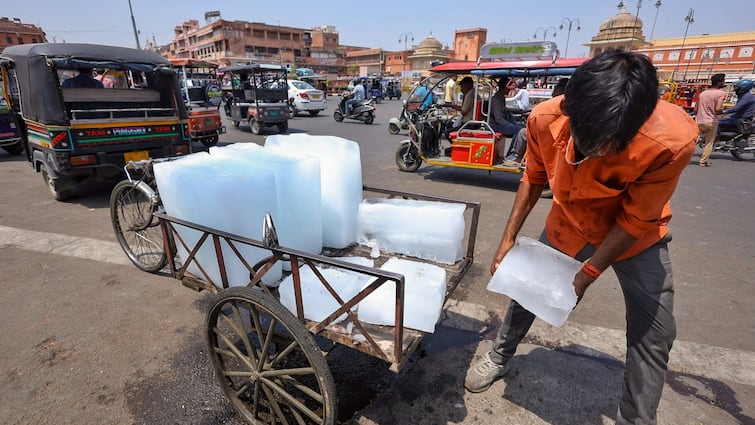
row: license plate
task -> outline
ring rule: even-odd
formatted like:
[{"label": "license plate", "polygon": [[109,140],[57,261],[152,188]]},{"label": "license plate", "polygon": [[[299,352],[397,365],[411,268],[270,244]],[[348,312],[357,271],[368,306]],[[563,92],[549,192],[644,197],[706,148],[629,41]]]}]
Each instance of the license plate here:
[{"label": "license plate", "polygon": [[311,96],[313,100],[320,100],[321,98],[321,96],[319,95],[313,95]]},{"label": "license plate", "polygon": [[271,116],[277,116],[279,112],[278,110],[269,110],[268,113]]},{"label": "license plate", "polygon": [[124,160],[127,165],[130,161],[137,161],[149,159],[149,152],[147,151],[134,151],[136,152],[132,152],[124,153]]}]

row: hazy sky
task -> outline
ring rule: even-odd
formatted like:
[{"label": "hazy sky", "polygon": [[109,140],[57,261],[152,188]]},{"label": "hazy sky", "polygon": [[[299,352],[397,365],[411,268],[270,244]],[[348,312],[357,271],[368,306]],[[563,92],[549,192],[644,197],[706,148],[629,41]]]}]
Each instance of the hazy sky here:
[{"label": "hazy sky", "polygon": [[[168,44],[173,36],[173,28],[186,19],[196,19],[203,24],[205,11],[219,10],[223,19],[251,21],[305,28],[334,24],[343,44],[399,50],[404,48],[404,34],[409,34],[407,45],[417,44],[431,33],[444,44],[453,45],[454,30],[481,27],[488,29],[488,41],[527,41],[537,32],[537,39],[542,39],[545,28],[565,26],[554,38],[553,29],[548,29],[548,40],[555,40],[562,54],[566,52],[569,18],[572,22],[567,56],[586,56],[588,49],[582,45],[596,34],[600,25],[618,12],[618,0],[576,0],[494,1],[480,0],[471,2],[386,0],[363,2],[323,0],[313,1],[288,0],[279,2],[246,0],[227,0],[212,2],[189,0],[130,0],[142,44],[153,37],[158,44]],[[72,0],[4,0],[0,15],[40,25],[46,33],[49,41],[83,42],[136,47],[127,0],[114,0],[103,2]],[[684,19],[690,8],[694,9],[694,22],[689,27],[688,35],[711,33],[755,31],[755,19],[742,0],[663,0],[660,9],[655,7],[656,1],[625,0],[626,9],[634,16],[640,3],[639,17],[644,23],[643,34],[649,39],[655,21],[654,38],[683,37],[687,25]]]}]

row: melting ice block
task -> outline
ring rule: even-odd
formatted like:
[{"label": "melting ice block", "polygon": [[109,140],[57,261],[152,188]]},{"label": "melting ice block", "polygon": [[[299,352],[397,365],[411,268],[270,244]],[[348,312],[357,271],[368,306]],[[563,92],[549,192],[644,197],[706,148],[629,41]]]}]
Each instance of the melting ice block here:
[{"label": "melting ice block", "polygon": [[382,251],[399,253],[451,265],[462,258],[462,245],[465,229],[464,215],[465,204],[415,200],[379,198],[380,199],[366,199],[360,204],[357,221],[357,242],[370,247],[376,246]]},{"label": "melting ice block", "polygon": [[549,324],[556,326],[562,326],[577,303],[577,299],[572,282],[575,274],[582,267],[580,262],[536,240],[525,237],[518,237],[515,245],[506,255],[487,286],[488,290],[504,294],[515,300],[525,308]]},{"label": "melting ice block", "polygon": [[253,143],[237,143],[227,146],[210,148],[210,158],[221,161],[245,161],[249,170],[263,168],[271,170],[275,177],[277,204],[277,212],[272,215],[281,247],[282,246],[318,255],[322,250],[322,222],[320,168],[319,160],[315,157],[292,152],[276,151],[270,150]]},{"label": "melting ice block", "polygon": [[[432,333],[439,318],[445,298],[446,284],[446,270],[436,265],[395,258],[390,258],[380,269],[405,275],[403,326]],[[358,316],[361,321],[374,324],[394,326],[395,322],[396,302],[396,292],[395,283],[387,282],[381,286],[359,303]]]},{"label": "melting ice block", "polygon": [[355,242],[357,213],[362,197],[362,178],[359,145],[355,142],[333,136],[316,136],[305,134],[292,134],[290,135],[273,135],[266,138],[265,149],[309,155],[319,158],[321,177],[323,246],[334,248],[343,248]]},{"label": "melting ice block", "polygon": [[[266,168],[249,169],[248,164],[242,161],[231,161],[201,152],[168,162],[154,164],[155,176],[162,201],[168,215],[239,236],[260,240],[262,235],[262,226],[264,214],[269,211],[274,216],[277,212],[276,183],[273,171]],[[221,240],[221,246],[226,268],[229,286],[246,285],[249,281],[249,272],[227,243]],[[197,253],[196,258],[213,282],[219,286],[222,281],[212,239],[208,238]],[[270,255],[270,251],[242,244],[234,244],[247,262],[251,265]],[[179,225],[177,229],[182,239],[192,248],[199,240],[202,233]],[[262,278],[265,283],[280,280],[281,270],[279,262]],[[188,257],[188,251],[176,240],[179,258],[184,262]],[[193,262],[189,267],[190,272],[200,277],[206,277]]]},{"label": "melting ice block", "polygon": [[[324,286],[309,266],[302,266],[300,270],[302,304],[305,318],[318,322],[323,320],[341,306]],[[318,270],[344,302],[352,298],[372,279],[370,276],[335,267],[317,266]],[[294,290],[293,276],[289,275],[279,286],[280,302],[296,316],[296,301]],[[341,260],[373,268],[374,261],[359,257],[340,257]],[[344,313],[333,321],[335,323],[345,320],[348,314]]]}]

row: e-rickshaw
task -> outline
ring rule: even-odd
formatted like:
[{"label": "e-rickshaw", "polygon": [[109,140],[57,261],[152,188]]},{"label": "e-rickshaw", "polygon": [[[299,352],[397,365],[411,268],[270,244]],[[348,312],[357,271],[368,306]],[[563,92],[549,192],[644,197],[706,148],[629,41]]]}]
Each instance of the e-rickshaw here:
[{"label": "e-rickshaw", "polygon": [[[154,52],[118,47],[87,44],[55,43],[51,44],[29,44],[7,47],[0,56],[0,67],[5,77],[3,84],[8,97],[10,110],[15,114],[28,159],[36,171],[40,172],[56,200],[66,200],[83,179],[110,179],[121,174],[129,161],[191,153],[187,124],[187,112],[181,97],[178,79],[168,60]],[[111,72],[119,77],[104,83],[94,78],[93,73],[103,75]]]},{"label": "e-rickshaw", "polygon": [[394,77],[386,77],[381,82],[383,89],[383,95],[385,99],[400,99],[402,95],[401,86],[401,82],[398,78]]},{"label": "e-rickshaw", "polygon": [[217,77],[217,65],[209,62],[186,59],[171,59],[171,62],[177,70],[180,80],[183,98],[188,110],[188,120],[189,134],[192,142],[197,141],[208,147],[216,145],[219,139],[219,135],[225,133],[226,129],[222,122],[219,109],[223,100],[223,93]]},{"label": "e-rickshaw", "polygon": [[[515,166],[501,164],[498,160],[502,155],[497,151],[505,146],[500,139],[503,135],[495,132],[489,124],[490,110],[490,98],[495,92],[494,81],[503,77],[551,79],[558,76],[570,76],[587,58],[558,58],[556,45],[552,42],[524,42],[503,44],[487,44],[482,47],[480,59],[476,62],[459,62],[442,64],[431,69],[431,74],[410,92],[406,106],[412,118],[410,125],[410,139],[401,141],[395,155],[396,164],[401,171],[414,172],[421,166],[422,162],[431,165],[520,173],[525,169],[525,162]],[[420,87],[427,86],[430,93],[441,93],[449,79],[458,79],[464,76],[470,76],[475,80],[473,95],[475,96],[473,120],[466,122],[455,132],[450,134],[450,140],[447,145],[441,138],[452,116],[452,107],[442,102],[443,96],[435,96],[432,104],[421,108],[421,100],[415,94]]]},{"label": "e-rickshaw", "polygon": [[8,98],[6,97],[2,82],[6,79],[0,72],[0,147],[11,155],[17,155],[23,152],[23,146],[20,134],[15,117],[8,107]]},{"label": "e-rickshaw", "polygon": [[263,127],[277,126],[280,133],[286,133],[288,129],[289,110],[288,105],[288,99],[287,68],[278,65],[256,64],[249,65],[238,65],[219,69],[219,72],[224,74],[224,80],[230,81],[230,99],[225,112],[236,128],[242,121],[248,122],[251,132],[256,135],[260,134]]}]

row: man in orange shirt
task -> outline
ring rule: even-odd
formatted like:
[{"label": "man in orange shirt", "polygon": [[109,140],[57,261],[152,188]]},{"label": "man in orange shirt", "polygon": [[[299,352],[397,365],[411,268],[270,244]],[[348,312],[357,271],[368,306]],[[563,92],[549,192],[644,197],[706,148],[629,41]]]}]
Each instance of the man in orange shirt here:
[{"label": "man in orange shirt", "polygon": [[[673,283],[667,243],[671,240],[667,227],[671,217],[669,202],[682,172],[692,157],[698,130],[693,120],[679,107],[657,100],[658,81],[655,68],[644,55],[610,49],[578,67],[567,85],[565,95],[539,104],[532,112],[527,121],[528,153],[527,165],[499,246],[490,267],[492,274],[513,245],[521,227],[547,183],[553,191],[553,202],[540,240],[585,263],[572,282],[579,300],[607,266],[613,267],[624,293],[627,324],[627,350],[623,389],[616,419],[617,424],[654,424],[667,369],[668,355],[676,333],[673,311]],[[464,387],[471,392],[485,391],[508,371],[508,362],[513,356],[519,343],[529,330],[535,316],[512,300],[491,351],[468,371]]]}]

